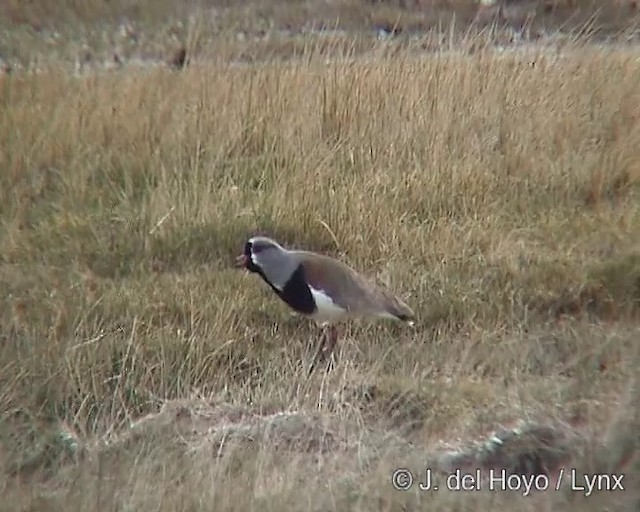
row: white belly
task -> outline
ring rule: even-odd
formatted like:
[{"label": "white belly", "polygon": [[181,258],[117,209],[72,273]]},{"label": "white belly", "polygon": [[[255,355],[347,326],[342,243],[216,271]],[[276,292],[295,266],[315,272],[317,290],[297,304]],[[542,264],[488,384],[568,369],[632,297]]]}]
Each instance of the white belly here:
[{"label": "white belly", "polygon": [[332,299],[322,291],[309,287],[317,307],[317,311],[311,316],[318,324],[328,324],[337,322],[346,318],[348,315],[346,310],[334,303]]}]

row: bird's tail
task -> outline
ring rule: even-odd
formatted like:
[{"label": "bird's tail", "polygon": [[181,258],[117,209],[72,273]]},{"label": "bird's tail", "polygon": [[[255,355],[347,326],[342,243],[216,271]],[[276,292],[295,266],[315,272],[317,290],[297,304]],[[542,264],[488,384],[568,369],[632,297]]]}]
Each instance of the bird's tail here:
[{"label": "bird's tail", "polygon": [[411,308],[401,300],[397,298],[394,302],[394,307],[392,313],[395,317],[411,326],[415,325],[415,321],[416,319],[415,314]]}]

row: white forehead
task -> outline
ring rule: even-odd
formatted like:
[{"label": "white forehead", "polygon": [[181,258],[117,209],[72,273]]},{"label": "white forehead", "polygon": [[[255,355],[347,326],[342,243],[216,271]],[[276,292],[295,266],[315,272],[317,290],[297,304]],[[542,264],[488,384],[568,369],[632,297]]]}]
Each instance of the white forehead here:
[{"label": "white forehead", "polygon": [[262,236],[254,236],[247,241],[253,246],[270,246],[281,247],[276,241],[270,238]]},{"label": "white forehead", "polygon": [[276,243],[275,241],[267,237],[263,236],[256,236],[252,237],[248,240],[250,243],[263,242],[272,243]]},{"label": "white forehead", "polygon": [[280,248],[279,244],[273,240],[267,237],[261,236],[255,236],[248,239],[248,244],[251,246],[250,257],[253,263],[260,267],[264,267],[260,260],[257,254],[262,252],[267,249],[272,248]]}]

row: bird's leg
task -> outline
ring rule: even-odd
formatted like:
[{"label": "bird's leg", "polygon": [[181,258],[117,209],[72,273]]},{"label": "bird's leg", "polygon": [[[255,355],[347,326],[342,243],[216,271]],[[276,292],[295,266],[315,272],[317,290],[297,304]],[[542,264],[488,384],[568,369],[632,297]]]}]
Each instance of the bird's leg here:
[{"label": "bird's leg", "polygon": [[338,332],[337,327],[333,325],[329,327],[326,338],[326,343],[323,352],[323,357],[324,361],[329,360],[329,364],[331,364],[331,358],[334,353],[338,338]]},{"label": "bird's leg", "polygon": [[338,330],[334,325],[329,327],[324,327],[320,342],[309,371],[309,375],[311,374],[319,362],[323,363],[328,362],[327,371],[331,368],[332,359],[331,358],[334,352],[338,337]]},{"label": "bird's leg", "polygon": [[317,348],[308,371],[308,376],[310,376],[314,369],[316,365],[319,361],[323,353],[323,351],[326,341],[327,334],[325,329],[323,327],[320,339],[320,341]]},{"label": "bird's leg", "polygon": [[331,326],[329,327],[323,327],[319,344],[311,364],[308,375],[312,373],[316,366],[320,362],[326,362],[327,360],[332,354],[335,348],[338,337],[338,332],[336,326]]}]

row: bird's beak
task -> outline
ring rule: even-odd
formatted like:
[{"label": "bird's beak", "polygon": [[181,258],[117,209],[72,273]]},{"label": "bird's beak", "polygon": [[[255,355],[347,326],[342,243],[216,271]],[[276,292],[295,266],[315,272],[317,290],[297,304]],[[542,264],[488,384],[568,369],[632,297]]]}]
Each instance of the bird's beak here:
[{"label": "bird's beak", "polygon": [[241,254],[243,255],[238,256],[235,261],[235,267],[238,268],[246,268],[247,262],[247,256],[245,254]]}]

